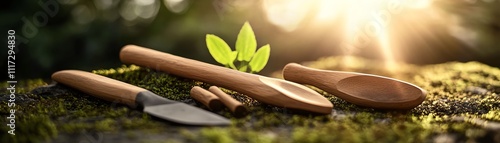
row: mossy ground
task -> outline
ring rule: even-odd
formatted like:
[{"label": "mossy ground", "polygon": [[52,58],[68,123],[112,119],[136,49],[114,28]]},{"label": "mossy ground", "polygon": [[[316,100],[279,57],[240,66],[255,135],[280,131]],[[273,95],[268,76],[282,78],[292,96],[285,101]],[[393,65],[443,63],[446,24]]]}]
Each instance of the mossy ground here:
[{"label": "mossy ground", "polygon": [[[334,107],[331,115],[312,115],[307,113],[266,105],[240,94],[226,90],[231,95],[248,106],[250,114],[242,118],[235,118],[226,110],[215,113],[232,119],[232,125],[225,127],[203,127],[183,126],[159,120],[137,110],[118,104],[101,100],[59,84],[50,85],[42,80],[33,80],[23,81],[17,84],[16,109],[16,136],[7,135],[8,126],[0,126],[2,142],[38,142],[42,141],[71,142],[212,142],[220,143],[233,142],[265,143],[270,142],[417,142],[500,142],[500,69],[487,66],[477,62],[461,63],[455,62],[425,66],[399,64],[397,69],[390,71],[383,69],[384,65],[380,62],[351,57],[329,57],[305,64],[311,67],[322,69],[352,71],[383,75],[398,78],[415,84],[427,90],[427,98],[420,106],[408,111],[394,111],[378,110],[356,106],[325,92],[317,90],[333,103]],[[208,109],[189,97],[190,87],[197,85],[207,88],[207,84],[135,66],[124,66],[119,68],[106,70],[97,70],[93,72],[139,86],[170,99],[187,103],[208,110]],[[6,124],[8,115],[7,98],[5,94],[0,98],[0,107],[1,121]],[[2,81],[2,87],[8,86]]]}]

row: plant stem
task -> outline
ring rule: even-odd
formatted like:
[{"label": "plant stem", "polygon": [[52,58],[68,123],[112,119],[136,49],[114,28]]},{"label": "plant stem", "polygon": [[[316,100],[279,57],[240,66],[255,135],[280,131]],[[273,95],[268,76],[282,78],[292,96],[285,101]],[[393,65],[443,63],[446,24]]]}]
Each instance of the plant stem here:
[{"label": "plant stem", "polygon": [[238,71],[246,72],[248,68],[248,62],[246,61],[241,61],[238,69],[240,70]]},{"label": "plant stem", "polygon": [[236,68],[233,62],[230,62],[229,65],[229,67],[235,70],[238,70],[238,68]]}]

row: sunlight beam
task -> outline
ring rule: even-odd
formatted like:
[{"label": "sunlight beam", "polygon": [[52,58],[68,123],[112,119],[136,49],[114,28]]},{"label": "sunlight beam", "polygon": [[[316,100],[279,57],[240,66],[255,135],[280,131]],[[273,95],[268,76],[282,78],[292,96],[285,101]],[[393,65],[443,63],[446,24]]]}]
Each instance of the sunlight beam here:
[{"label": "sunlight beam", "polygon": [[[401,43],[401,35],[408,31],[404,31],[398,28],[401,21],[411,16],[415,15],[419,23],[411,23],[414,24],[425,24],[440,21],[436,8],[433,4],[434,0],[337,0],[312,0],[308,1],[298,0],[263,0],[262,7],[270,23],[282,29],[287,32],[291,32],[295,30],[300,26],[318,26],[317,29],[338,32],[341,36],[342,40],[337,43],[331,43],[332,48],[340,48],[345,56],[355,56],[358,54],[366,54],[367,51],[378,51],[382,55],[377,57],[381,57],[386,63],[385,67],[390,71],[396,69],[397,60],[400,60],[396,52],[403,47],[396,47],[395,43]],[[349,65],[351,60],[345,60],[345,65]],[[341,31],[336,27],[337,26],[343,26]],[[410,25],[409,29],[417,26]],[[390,28],[395,31],[389,32]],[[378,48],[376,49],[366,49],[368,48]]]},{"label": "sunlight beam", "polygon": [[385,68],[390,72],[394,72],[397,68],[397,67],[394,55],[393,50],[390,43],[390,39],[389,35],[387,31],[382,31],[379,38],[380,46],[385,63]]},{"label": "sunlight beam", "polygon": [[347,1],[343,0],[318,0],[317,7],[317,12],[315,17],[318,22],[330,21],[335,19],[345,7],[347,3]]}]

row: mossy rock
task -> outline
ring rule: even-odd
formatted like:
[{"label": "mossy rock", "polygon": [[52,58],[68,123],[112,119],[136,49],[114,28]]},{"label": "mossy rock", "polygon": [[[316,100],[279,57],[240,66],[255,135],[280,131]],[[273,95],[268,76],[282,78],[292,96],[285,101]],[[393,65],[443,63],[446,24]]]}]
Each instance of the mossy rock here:
[{"label": "mossy rock", "polygon": [[[406,111],[396,111],[378,110],[356,106],[325,92],[312,87],[331,101],[334,107],[331,115],[316,115],[272,106],[260,103],[244,95],[227,90],[225,91],[249,107],[250,114],[242,118],[236,118],[226,110],[215,113],[232,119],[232,125],[225,127],[206,127],[184,126],[160,120],[126,106],[101,100],[59,84],[50,84],[38,79],[21,81],[17,84],[16,105],[16,136],[8,134],[9,126],[0,126],[2,142],[172,142],[249,142],[253,143],[282,142],[412,142],[500,142],[500,69],[475,62],[462,63],[454,62],[435,65],[421,66],[398,63],[397,69],[389,71],[385,69],[383,63],[354,57],[328,57],[304,64],[313,68],[361,72],[389,76],[410,82],[422,87],[428,92],[426,100],[419,107]],[[190,98],[189,93],[192,86],[197,85],[207,88],[208,84],[131,65],[113,69],[97,70],[93,72],[147,89],[166,98],[179,101],[208,110],[206,107]],[[0,111],[2,123],[7,123],[10,109],[7,105],[9,97],[5,93],[0,99]],[[2,82],[3,87],[7,86],[7,82]],[[279,71],[274,76],[279,77]]]}]

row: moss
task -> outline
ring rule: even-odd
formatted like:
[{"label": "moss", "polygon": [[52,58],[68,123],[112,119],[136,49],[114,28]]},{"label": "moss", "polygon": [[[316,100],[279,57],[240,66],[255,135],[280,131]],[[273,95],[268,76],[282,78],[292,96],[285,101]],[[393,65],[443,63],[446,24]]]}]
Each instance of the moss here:
[{"label": "moss", "polygon": [[[150,142],[158,142],[164,139],[168,142],[288,142],[431,142],[437,137],[450,136],[456,140],[473,141],[493,140],[498,131],[494,129],[500,120],[500,70],[477,62],[460,63],[456,62],[424,66],[409,65],[400,63],[401,68],[394,71],[385,70],[380,62],[353,57],[328,57],[313,62],[303,63],[311,67],[322,69],[352,71],[384,75],[404,80],[420,86],[428,91],[427,98],[420,106],[408,111],[388,111],[359,107],[311,86],[335,105],[331,115],[315,115],[260,103],[244,95],[225,89],[223,90],[247,106],[250,112],[245,118],[234,118],[227,109],[216,113],[231,119],[232,125],[228,127],[193,128],[181,126],[156,119],[140,111],[115,103],[101,100],[59,84],[49,85],[40,79],[21,81],[16,85],[20,91],[16,96],[16,108],[19,121],[16,133],[22,135],[10,136],[2,133],[2,139],[6,138],[11,142],[20,142],[49,140],[67,134],[78,134],[82,132],[123,132],[139,130],[139,134],[131,132],[114,138],[123,140],[140,138],[145,134],[156,134],[161,137]],[[189,97],[190,87],[196,85],[208,88],[209,84],[191,80],[131,65],[110,69],[95,70],[94,73],[99,74],[144,88],[166,98],[183,102],[204,109],[208,109]],[[1,96],[0,114],[9,115],[5,96]],[[0,131],[5,132],[9,129],[5,126],[1,126]],[[0,120],[6,122],[5,117]],[[143,142],[150,141],[146,138]]]},{"label": "moss", "polygon": [[60,125],[59,128],[61,130],[66,132],[67,133],[77,133],[83,130],[89,130],[93,128],[92,124],[77,122],[68,122],[68,123]]},{"label": "moss", "polygon": [[196,142],[197,136],[196,134],[186,129],[180,129],[180,133],[184,139],[190,142]]},{"label": "moss", "polygon": [[[20,128],[26,125],[32,126],[33,124],[47,125],[51,125],[55,126],[53,132],[48,132],[42,129],[25,129],[30,132],[24,132],[18,131],[22,134],[28,133],[32,136],[12,136],[16,141],[23,142],[26,137],[35,141],[39,139],[48,139],[56,137],[57,131],[65,133],[78,133],[84,130],[99,131],[115,131],[123,129],[155,128],[151,130],[159,130],[166,125],[161,122],[155,122],[147,115],[137,110],[132,110],[128,107],[114,103],[101,100],[66,87],[62,85],[49,85],[41,80],[20,81],[16,86],[24,88],[18,88],[21,94],[16,94],[16,111],[16,115],[20,118],[28,118],[27,123],[19,122]],[[142,70],[135,66],[125,66],[112,71],[114,70],[105,70],[111,72],[104,72],[101,69],[101,74],[127,82],[126,78],[135,79],[139,75],[158,76],[168,76],[167,74],[159,73],[149,75],[150,70]],[[181,84],[174,81],[166,82],[165,78],[160,78],[161,80],[151,80],[150,82],[142,81],[135,81],[143,83],[142,86],[148,88],[148,86],[157,84],[160,82],[164,82],[170,85],[188,87],[182,84],[192,85],[192,81],[187,80]],[[174,94],[181,92],[185,95],[187,94],[180,90],[171,89],[164,87],[157,90],[162,90],[161,94],[170,92]],[[8,113],[7,100],[3,99],[1,106],[1,114]],[[44,120],[31,118],[42,115]],[[56,134],[48,136],[44,134],[56,132]],[[6,132],[8,129],[2,126],[1,130]],[[171,80],[176,80],[177,77],[167,77]],[[48,123],[38,123],[45,120]],[[181,96],[175,96],[178,100]],[[37,135],[41,137],[32,137]],[[157,77],[149,77],[153,79]],[[178,79],[180,81],[185,79]],[[35,128],[40,126],[33,126]],[[99,71],[94,72],[99,73]]]},{"label": "moss", "polygon": [[278,142],[277,138],[274,134],[270,133],[261,133],[254,131],[249,131],[251,132],[247,132],[245,137],[241,137],[244,138],[248,138],[248,142],[251,143],[269,143]]},{"label": "moss", "polygon": [[211,128],[206,128],[202,129],[198,132],[199,131],[193,131],[182,129],[181,133],[187,142],[208,142],[206,143],[215,142],[239,142],[260,143],[266,143],[287,142],[287,137],[283,136],[279,136],[280,132],[275,132],[259,130],[243,130],[237,127],[229,127],[225,128],[217,127],[213,127]]},{"label": "moss", "polygon": [[95,129],[101,131],[111,131],[116,130],[117,125],[118,126],[114,120],[109,118],[106,118],[106,119],[99,121],[95,123]]},{"label": "moss", "polygon": [[10,134],[7,134],[7,130],[11,130],[4,125],[1,126],[2,133],[0,136],[2,138],[2,142],[32,142],[47,141],[53,138],[57,137],[58,133],[56,126],[47,116],[42,114],[38,115],[30,115],[26,116],[16,117],[17,121],[16,120],[15,136],[11,136]]},{"label": "moss", "polygon": [[348,118],[333,122],[330,122],[312,127],[299,127],[294,129],[292,135],[293,141],[303,143],[308,142],[316,142],[314,143],[323,142],[371,142],[375,141],[380,142],[425,142],[430,132],[424,129],[422,125],[418,122],[412,122],[401,120],[394,122],[374,122],[375,120],[370,120],[367,114],[360,114]]},{"label": "moss", "polygon": [[231,139],[230,133],[228,130],[220,128],[207,128],[201,130],[201,139],[203,140],[199,140],[199,141],[207,143],[233,143],[234,141],[232,137]]},{"label": "moss", "polygon": [[493,121],[498,121],[496,122],[500,121],[500,110],[491,110],[493,111],[489,111],[488,113],[481,115],[481,118]]}]

